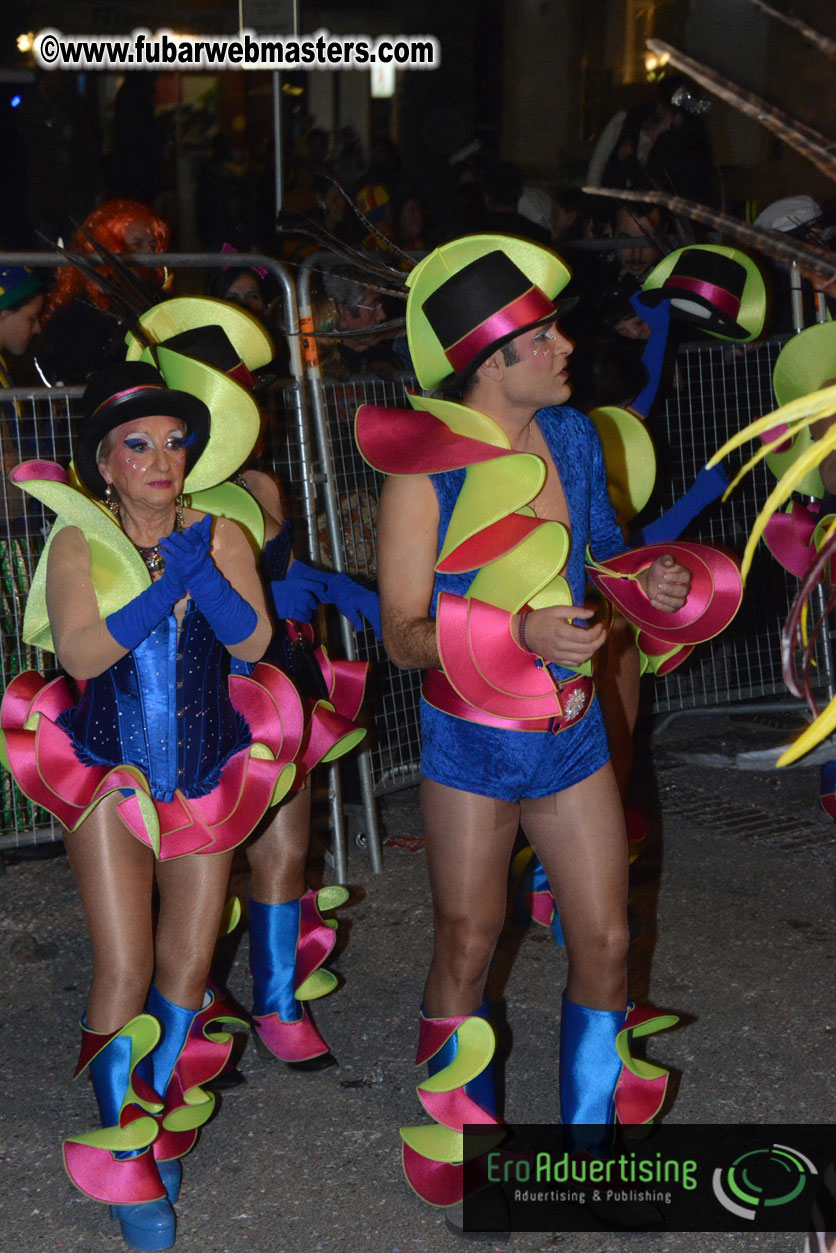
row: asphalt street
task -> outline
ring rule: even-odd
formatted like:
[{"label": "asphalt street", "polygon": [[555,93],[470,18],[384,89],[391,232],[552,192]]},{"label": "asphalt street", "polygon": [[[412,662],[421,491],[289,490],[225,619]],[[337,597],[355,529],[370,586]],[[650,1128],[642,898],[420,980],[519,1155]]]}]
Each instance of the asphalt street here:
[{"label": "asphalt street", "polygon": [[[817,808],[817,769],[808,766],[781,773],[741,771],[730,764],[738,751],[757,749],[786,738],[792,719],[765,717],[680,719],[642,749],[641,791],[653,817],[652,832],[632,871],[630,994],[681,1015],[680,1025],[648,1042],[647,1054],[672,1070],[674,1098],[666,1118],[673,1123],[835,1123],[833,972],[836,964],[836,833]],[[343,986],[316,1006],[316,1019],[340,1061],[340,1069],[315,1077],[300,1077],[246,1049],[240,1063],[247,1083],[227,1093],[185,1167],[176,1247],[184,1253],[354,1253],[453,1253],[464,1244],[446,1231],[442,1216],[415,1198],[401,1175],[398,1127],[426,1121],[415,1096],[416,1017],[431,946],[431,917],[415,788],[385,799],[384,874],[371,876],[363,850],[351,848],[350,901],[342,909],[333,966]],[[65,856],[39,861],[11,861],[0,881],[2,1073],[0,1077],[0,1227],[3,1253],[57,1249],[118,1250],[124,1246],[106,1210],[77,1194],[63,1174],[61,1137],[95,1126],[93,1097],[86,1079],[72,1083],[90,954],[81,910]],[[522,927],[511,909],[488,990],[500,1024],[500,1087],[508,1121],[550,1122],[557,1120],[557,1043],[565,958],[542,927]],[[771,1253],[802,1253],[802,1233],[621,1233],[595,1229],[514,1234],[503,1247],[514,1253],[556,1250],[589,1253],[767,1250]],[[247,936],[234,953],[229,989],[248,1007]],[[311,871],[330,878],[327,861]]]}]

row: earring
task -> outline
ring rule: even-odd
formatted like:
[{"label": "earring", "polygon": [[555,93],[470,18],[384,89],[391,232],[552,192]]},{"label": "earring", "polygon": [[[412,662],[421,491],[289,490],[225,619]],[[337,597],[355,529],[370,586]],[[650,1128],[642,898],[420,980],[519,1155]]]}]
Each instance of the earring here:
[{"label": "earring", "polygon": [[182,533],[183,527],[183,518],[184,498],[182,492],[176,497],[175,504],[176,515],[175,526],[175,530]]},{"label": "earring", "polygon": [[118,499],[114,492],[112,484],[107,484],[104,497],[104,502],[107,508],[117,517],[119,516],[119,506]]}]

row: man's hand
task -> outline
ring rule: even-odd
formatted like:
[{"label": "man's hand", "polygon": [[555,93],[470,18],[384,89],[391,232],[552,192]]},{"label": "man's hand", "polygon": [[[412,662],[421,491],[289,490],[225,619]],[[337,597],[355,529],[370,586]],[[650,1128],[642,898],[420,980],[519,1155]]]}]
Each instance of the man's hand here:
[{"label": "man's hand", "polygon": [[605,642],[607,634],[605,627],[599,622],[587,628],[573,625],[573,619],[592,619],[596,613],[594,609],[571,605],[550,607],[532,611],[526,616],[524,630],[526,646],[534,653],[551,663],[570,668],[576,668],[591,658]]},{"label": "man's hand", "polygon": [[658,558],[646,569],[639,574],[639,581],[653,608],[669,612],[674,612],[680,609],[686,601],[691,581],[691,573],[687,568],[677,563],[672,555],[666,554]]}]

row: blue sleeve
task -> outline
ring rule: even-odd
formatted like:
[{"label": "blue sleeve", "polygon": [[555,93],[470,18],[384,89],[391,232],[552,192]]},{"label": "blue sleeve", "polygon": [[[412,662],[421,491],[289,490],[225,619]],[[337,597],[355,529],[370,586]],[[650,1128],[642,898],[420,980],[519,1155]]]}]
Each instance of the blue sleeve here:
[{"label": "blue sleeve", "polygon": [[606,560],[626,550],[626,545],[608,494],[603,452],[599,436],[592,423],[588,420],[588,431],[590,466],[590,524],[589,545],[593,555],[598,560]]}]

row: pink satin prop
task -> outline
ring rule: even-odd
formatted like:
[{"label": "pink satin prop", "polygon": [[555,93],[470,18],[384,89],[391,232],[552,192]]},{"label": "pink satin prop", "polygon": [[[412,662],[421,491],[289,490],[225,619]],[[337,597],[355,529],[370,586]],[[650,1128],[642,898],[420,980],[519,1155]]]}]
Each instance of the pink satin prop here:
[{"label": "pink satin prop", "polygon": [[352,734],[357,728],[354,722],[327,708],[320,702],[316,702],[312,710],[301,749],[296,759],[297,775],[295,782],[297,786],[306,779],[312,769],[346,737]]},{"label": "pink satin prop", "polygon": [[[436,1206],[449,1206],[461,1201],[463,1196],[463,1169],[460,1163],[439,1162],[421,1155],[404,1142],[403,1149],[403,1166],[407,1180],[421,1198]],[[471,1098],[462,1085],[445,1092],[426,1091],[419,1083],[418,1096],[424,1109],[435,1121],[453,1131],[461,1133],[466,1124],[489,1126],[498,1126],[497,1119]],[[440,1019],[429,1019],[422,1014],[420,1019],[419,1042],[415,1065],[421,1065],[434,1056],[466,1020],[466,1015]]]},{"label": "pink satin prop", "polygon": [[388,474],[439,473],[508,456],[518,456],[516,452],[456,434],[441,421],[425,411],[386,408],[365,404],[358,409],[355,421],[356,438],[364,457],[377,469]]},{"label": "pink satin prop", "polygon": [[503,309],[494,314],[456,343],[444,349],[445,355],[457,374],[465,369],[477,354],[495,344],[499,339],[520,333],[523,328],[557,313],[554,303],[535,285]]},{"label": "pink satin prop", "polygon": [[[301,1061],[325,1054],[329,1049],[303,1005],[303,1017],[295,1022],[286,1022],[275,1012],[260,1016],[253,1015],[253,1020],[260,1038],[274,1055],[284,1061]],[[323,964],[335,945],[336,935],[335,930],[325,924],[317,907],[315,891],[310,890],[301,898],[299,934],[297,942],[294,990],[298,990],[307,978]]]},{"label": "pink satin prop", "polygon": [[432,1204],[441,1207],[448,1207],[462,1201],[463,1191],[463,1165],[435,1161],[420,1155],[404,1142],[402,1148],[404,1173],[411,1186],[420,1197]]},{"label": "pink satin prop", "polygon": [[336,942],[336,931],[324,923],[316,904],[316,892],[310,889],[300,900],[300,919],[295,978],[295,986],[297,990],[307,978],[322,965],[333,949]]},{"label": "pink satin prop", "polygon": [[[187,1101],[186,1094],[191,1092],[193,1099],[196,1090],[218,1076],[227,1065],[233,1044],[232,1036],[219,1040],[208,1038],[213,1024],[244,1027],[245,1025],[232,1008],[224,1003],[214,988],[210,987],[212,998],[195,1016],[185,1045],[175,1065],[165,1096],[165,1107],[157,1117],[159,1132],[153,1144],[153,1153],[156,1160],[163,1161],[182,1156],[192,1148],[197,1138],[198,1128],[176,1131],[169,1130],[165,1124],[171,1114],[182,1108],[194,1108],[194,1099]],[[205,1122],[210,1117],[214,1107],[214,1097],[205,1092]]]},{"label": "pink satin prop", "polygon": [[[639,649],[649,657],[657,657],[670,651],[670,645],[666,642],[655,638],[644,632],[639,632],[636,641]],[[694,645],[687,645],[680,648],[663,662],[655,672],[658,676],[664,676],[684,662],[694,652]]]},{"label": "pink satin prop", "polygon": [[[764,444],[769,444],[780,435],[788,431],[787,425],[783,423],[767,431],[761,433],[760,438]],[[792,436],[772,450],[776,453],[782,453],[789,450],[792,444]]]},{"label": "pink satin prop", "polygon": [[466,1020],[466,1016],[432,1019],[425,1017],[422,1012],[419,1028],[419,1041],[415,1064],[422,1065],[440,1050],[462,1023]]},{"label": "pink satin prop", "polygon": [[[663,1104],[669,1076],[665,1074],[656,1078],[645,1079],[638,1076],[624,1066],[615,1090],[615,1104],[617,1120],[624,1125],[639,1125],[650,1123]],[[654,1021],[661,1016],[651,1007],[633,1007],[628,1010],[624,1026],[620,1035],[646,1023]],[[671,1024],[662,1024],[661,1029]]]},{"label": "pink satin prop", "polygon": [[[525,719],[504,718],[485,713],[483,709],[477,709],[461,698],[441,671],[427,670],[422,687],[422,696],[433,707],[453,716],[482,725],[494,726],[500,729],[527,732],[545,732],[557,733],[581,720],[589,710],[594,692],[594,683],[589,677],[582,676],[561,684],[557,697],[563,707],[570,696],[577,691],[584,695],[584,704],[570,717],[564,715],[544,718]],[[666,646],[659,651],[668,651]]]},{"label": "pink satin prop", "polygon": [[[304,717],[301,702],[290,680],[277,669],[262,663],[248,680],[241,677],[230,683],[231,699],[241,696],[254,741],[266,743],[275,754],[275,761],[254,757],[244,748],[226,763],[217,786],[206,796],[188,799],[178,792],[170,802],[154,801],[160,828],[160,859],[167,859],[195,852],[208,853],[230,850],[245,839],[261,819],[270,804],[280,773],[295,758],[301,743]],[[119,788],[131,792],[117,806],[120,818],[135,837],[150,848],[151,842],[136,793],[141,775],[136,768],[125,766],[85,766],[76,758],[70,739],[53,719],[76,702],[68,680],[60,678],[49,683],[34,672],[26,672],[13,680],[4,696],[0,713],[11,770],[21,790],[35,803],[43,806],[68,828],[74,830],[89,807]],[[342,721],[337,728],[329,724],[331,739],[323,754],[345,732]],[[36,731],[25,730],[26,720],[37,711],[40,715]],[[319,731],[318,744],[328,735]],[[262,679],[264,691],[256,691]]]},{"label": "pink satin prop", "polygon": [[11,480],[16,483],[23,483],[37,480],[58,482],[68,484],[69,478],[67,471],[57,464],[49,461],[32,460],[20,463],[12,469],[10,476]]},{"label": "pink satin prop", "polygon": [[259,1037],[269,1050],[279,1059],[287,1062],[304,1061],[323,1055],[329,1051],[328,1046],[310,1017],[305,1006],[302,1018],[294,1022],[285,1022],[275,1012],[264,1016],[253,1015],[253,1021],[256,1027]]},{"label": "pink satin prop", "polygon": [[663,286],[666,291],[671,287],[681,289],[702,297],[709,303],[733,320],[737,318],[740,310],[740,299],[724,289],[714,284],[701,280],[684,276],[674,276],[667,278]]},{"label": "pink satin prop", "polygon": [[545,524],[547,520],[511,513],[467,539],[438,563],[436,569],[442,572],[457,573],[478,569],[490,561],[495,560],[516,548],[534,531]]},{"label": "pink satin prop", "polygon": [[[588,577],[629,620],[669,646],[700,643],[712,638],[727,626],[738,610],[742,597],[742,585],[737,559],[721,550],[705,545],[683,542],[666,542],[631,550],[600,564],[608,574],[587,566]],[[637,573],[666,553],[691,571],[692,580],[688,598],[682,608],[672,613],[654,608],[636,580],[617,576]]]},{"label": "pink satin prop", "polygon": [[562,710],[553,679],[545,667],[537,668],[534,655],[522,651],[511,637],[509,613],[485,602],[444,593],[438,597],[437,618],[437,637],[440,657],[445,674],[456,691],[464,700],[489,714],[507,718],[547,718],[561,715]]},{"label": "pink satin prop", "polygon": [[811,542],[818,520],[820,501],[814,505],[806,505],[794,500],[790,512],[775,513],[770,518],[764,530],[764,539],[772,555],[787,570],[800,579],[805,578],[817,556]]},{"label": "pink satin prop", "polygon": [[455,1131],[462,1132],[465,1125],[469,1124],[480,1125],[497,1125],[495,1118],[468,1096],[463,1087],[459,1087],[447,1092],[427,1092],[419,1086],[418,1097],[427,1114],[437,1122]]},{"label": "pink satin prop", "polygon": [[159,1175],[153,1153],[146,1151],[138,1157],[117,1161],[108,1150],[68,1140],[63,1145],[65,1168],[72,1182],[91,1199],[111,1204],[139,1204],[162,1199],[166,1194]]}]

